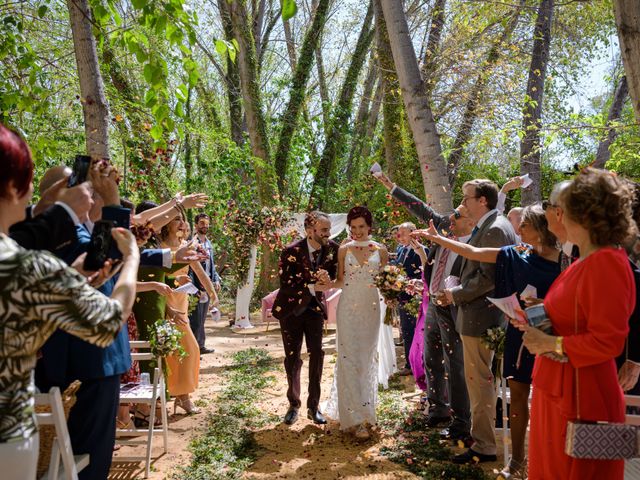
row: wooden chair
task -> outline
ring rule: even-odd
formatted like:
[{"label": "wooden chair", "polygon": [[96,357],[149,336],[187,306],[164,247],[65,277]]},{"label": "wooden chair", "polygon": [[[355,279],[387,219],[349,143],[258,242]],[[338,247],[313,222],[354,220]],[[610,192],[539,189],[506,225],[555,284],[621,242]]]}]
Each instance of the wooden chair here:
[{"label": "wooden chair", "polygon": [[37,425],[53,425],[55,429],[55,437],[53,443],[49,468],[41,480],[77,480],[79,472],[89,464],[89,454],[78,455],[74,456],[72,449],[60,391],[58,387],[54,387],[47,393],[35,395],[35,405],[47,405],[51,408],[51,412],[47,413],[36,413]]},{"label": "wooden chair", "polygon": [[[163,434],[163,452],[168,453],[168,425],[166,407],[165,382],[162,367],[162,357],[156,357],[151,353],[149,341],[130,341],[131,349],[135,349],[139,351],[131,354],[133,361],[156,361],[151,384],[147,385],[139,383],[122,385],[120,393],[120,404],[149,404],[149,426],[145,429],[134,428],[130,429],[116,429],[116,438],[130,438],[123,440],[117,440],[120,445],[146,445],[145,456],[114,456],[113,462],[145,462],[145,469],[144,478],[148,478],[150,472],[151,454],[154,434]],[[161,405],[161,426],[155,426],[156,405],[159,398]],[[142,439],[133,439],[129,437],[145,437]]]}]

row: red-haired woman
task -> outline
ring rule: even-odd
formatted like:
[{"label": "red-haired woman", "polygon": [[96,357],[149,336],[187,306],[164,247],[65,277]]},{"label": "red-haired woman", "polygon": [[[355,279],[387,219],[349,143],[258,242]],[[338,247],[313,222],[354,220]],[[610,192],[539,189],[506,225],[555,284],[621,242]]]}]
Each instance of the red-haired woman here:
[{"label": "red-haired woman", "polygon": [[111,231],[123,256],[123,267],[111,298],[107,298],[89,285],[83,276],[52,255],[39,251],[26,251],[7,236],[11,225],[24,219],[26,208],[32,197],[33,162],[28,146],[19,135],[0,124],[0,242],[0,353],[0,462],[3,480],[31,480],[35,478],[38,452],[38,437],[33,411],[33,371],[38,350],[55,330],[59,328],[99,346],[105,346],[111,343],[129,314],[135,295],[135,285],[139,256],[134,237],[127,231],[120,228]]}]

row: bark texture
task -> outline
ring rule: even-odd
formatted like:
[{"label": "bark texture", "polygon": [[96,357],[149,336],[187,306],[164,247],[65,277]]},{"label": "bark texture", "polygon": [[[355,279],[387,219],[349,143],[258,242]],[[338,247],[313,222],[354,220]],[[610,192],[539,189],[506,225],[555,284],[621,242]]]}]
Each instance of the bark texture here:
[{"label": "bark texture", "polygon": [[442,154],[441,142],[421,76],[405,14],[402,0],[381,0],[382,8],[388,32],[395,66],[399,81],[408,121],[412,131],[420,165],[420,172],[423,182],[427,202],[432,204],[438,211],[450,211],[452,207],[451,195],[445,161]]},{"label": "bark texture", "polygon": [[613,0],[614,8],[619,40],[629,91],[637,122],[640,122],[640,2],[637,0]]},{"label": "bark texture", "polygon": [[[607,123],[609,125],[620,118],[624,104],[629,92],[626,76],[622,76],[619,81],[615,91],[613,100],[609,109]],[[601,140],[599,144],[594,165],[597,168],[604,168],[606,163],[610,158],[610,153],[609,148],[614,141],[617,135],[616,127],[611,127],[608,131],[606,137]]]},{"label": "bark texture", "polygon": [[108,140],[109,114],[108,107],[104,91],[104,87],[99,65],[95,38],[92,31],[92,16],[88,0],[67,0],[67,5],[69,12],[76,61],[80,86],[80,93],[84,117],[87,154],[97,158],[110,158]]},{"label": "bark texture", "polygon": [[534,42],[523,111],[523,131],[524,135],[521,142],[520,156],[521,164],[521,174],[528,174],[533,182],[530,187],[522,191],[522,206],[526,206],[541,200],[541,152],[542,146],[540,134],[544,88],[549,57],[551,38],[551,30],[554,8],[554,0],[540,0],[534,32]]}]

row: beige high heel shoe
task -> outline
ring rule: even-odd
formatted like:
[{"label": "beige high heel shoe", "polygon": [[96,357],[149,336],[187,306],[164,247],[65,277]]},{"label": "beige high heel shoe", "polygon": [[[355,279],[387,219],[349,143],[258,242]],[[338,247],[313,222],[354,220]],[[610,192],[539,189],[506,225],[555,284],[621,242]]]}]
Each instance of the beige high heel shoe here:
[{"label": "beige high heel shoe", "polygon": [[174,401],[174,416],[176,413],[176,409],[179,407],[184,410],[187,415],[195,414],[200,413],[200,409],[193,404],[188,396],[177,396]]}]

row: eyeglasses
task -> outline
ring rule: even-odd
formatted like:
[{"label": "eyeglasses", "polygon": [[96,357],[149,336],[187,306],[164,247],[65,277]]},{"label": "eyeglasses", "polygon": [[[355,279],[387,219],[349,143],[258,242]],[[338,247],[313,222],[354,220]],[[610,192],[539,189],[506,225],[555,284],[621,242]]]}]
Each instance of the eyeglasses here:
[{"label": "eyeglasses", "polygon": [[466,206],[467,201],[471,199],[475,199],[479,198],[478,196],[475,196],[471,197],[463,197],[461,204],[464,206]]},{"label": "eyeglasses", "polygon": [[542,208],[545,212],[548,208],[557,208],[558,206],[554,204],[547,200],[543,200],[545,201],[542,201]]}]

